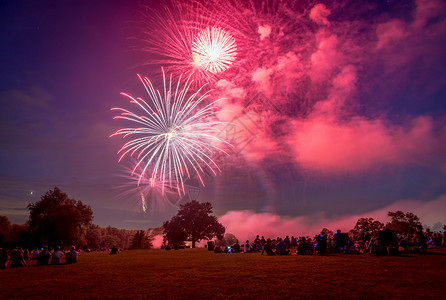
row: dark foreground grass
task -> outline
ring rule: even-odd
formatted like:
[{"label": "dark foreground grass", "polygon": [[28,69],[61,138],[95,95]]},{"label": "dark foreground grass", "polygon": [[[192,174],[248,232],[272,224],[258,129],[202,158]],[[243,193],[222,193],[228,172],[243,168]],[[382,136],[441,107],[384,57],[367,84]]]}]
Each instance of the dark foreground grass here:
[{"label": "dark foreground grass", "polygon": [[127,250],[111,257],[107,252],[81,253],[78,264],[51,266],[36,266],[34,261],[26,268],[8,269],[0,270],[0,299],[17,298],[45,298],[50,299],[65,298],[76,299],[109,298],[143,298],[147,299],[186,298],[223,298],[234,297],[246,299],[297,298],[319,297],[324,298],[443,298],[446,285],[446,250],[430,250],[429,254],[422,255],[418,254],[394,257],[359,255],[306,256],[279,256],[269,257],[258,253],[248,254],[215,254],[204,249],[186,249],[177,251],[147,250]]}]

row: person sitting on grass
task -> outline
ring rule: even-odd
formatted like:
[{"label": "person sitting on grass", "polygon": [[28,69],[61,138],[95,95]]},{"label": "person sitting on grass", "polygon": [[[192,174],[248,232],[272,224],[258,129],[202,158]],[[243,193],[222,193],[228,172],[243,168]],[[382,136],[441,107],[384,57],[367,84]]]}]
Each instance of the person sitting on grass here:
[{"label": "person sitting on grass", "polygon": [[246,240],[246,243],[244,245],[244,253],[248,253],[251,252],[250,243],[249,245],[249,240]]},{"label": "person sitting on grass", "polygon": [[267,254],[268,255],[274,255],[273,248],[274,250],[274,246],[272,244],[271,239],[268,238],[266,242],[263,247],[263,249],[261,254],[262,256],[265,251]]},{"label": "person sitting on grass", "polygon": [[297,240],[293,235],[291,238],[291,247],[296,247],[297,245]]},{"label": "person sitting on grass", "polygon": [[279,255],[288,255],[290,254],[290,250],[287,249],[287,245],[286,244],[283,240],[284,239],[280,238],[279,241],[276,246],[276,254]]},{"label": "person sitting on grass", "polygon": [[307,242],[305,237],[302,237],[299,243],[298,244],[297,254],[300,255],[304,255],[308,254],[309,250],[309,244]]},{"label": "person sitting on grass", "polygon": [[65,254],[61,251],[60,250],[60,246],[56,246],[55,250],[54,251],[51,256],[51,264],[61,264],[62,258],[62,256]]},{"label": "person sitting on grass", "polygon": [[37,259],[37,258],[39,254],[38,248],[36,247],[32,253],[32,258],[30,259]]},{"label": "person sitting on grass", "polygon": [[21,248],[22,247],[18,247],[13,250],[11,254],[11,268],[20,267],[26,267],[27,265],[24,258],[23,251]]},{"label": "person sitting on grass", "polygon": [[238,239],[235,244],[233,246],[233,253],[237,253],[240,252],[240,248],[241,248],[239,244],[239,243]]},{"label": "person sitting on grass", "polygon": [[253,251],[258,252],[260,252],[263,248],[260,240],[258,240],[254,246],[254,247]]},{"label": "person sitting on grass", "polygon": [[77,251],[76,250],[74,246],[71,246],[70,250],[71,251],[65,254],[66,258],[66,263],[69,264],[73,263],[77,263],[78,259],[79,252]]},{"label": "person sitting on grass", "polygon": [[37,258],[37,265],[48,265],[48,262],[51,257],[51,253],[48,251],[48,247],[46,246],[44,246],[43,249],[44,250],[40,252]]},{"label": "person sitting on grass", "polygon": [[114,244],[109,255],[113,255],[118,254],[118,249]]}]

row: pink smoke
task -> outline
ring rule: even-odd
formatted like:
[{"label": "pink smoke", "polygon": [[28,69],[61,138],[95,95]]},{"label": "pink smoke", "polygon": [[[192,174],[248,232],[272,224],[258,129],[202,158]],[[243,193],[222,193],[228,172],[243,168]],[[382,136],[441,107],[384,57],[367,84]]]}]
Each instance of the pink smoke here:
[{"label": "pink smoke", "polygon": [[154,236],[152,241],[153,249],[160,249],[162,245],[163,241],[163,235],[158,235]]},{"label": "pink smoke", "polygon": [[320,25],[328,25],[330,24],[327,18],[330,14],[330,10],[323,4],[316,4],[311,10],[309,16],[311,20]]},{"label": "pink smoke", "polygon": [[446,219],[443,213],[446,209],[446,195],[443,195],[435,200],[428,202],[423,202],[415,200],[402,200],[380,209],[357,214],[329,217],[323,212],[314,215],[297,217],[281,216],[270,213],[257,213],[251,210],[239,211],[229,211],[218,219],[225,227],[227,233],[232,233],[241,241],[249,240],[252,241],[257,234],[266,238],[272,238],[290,236],[313,236],[319,233],[324,227],[334,232],[338,229],[344,232],[347,232],[354,227],[359,218],[373,218],[385,224],[391,220],[386,214],[390,211],[395,211],[400,210],[404,212],[411,212],[418,216],[423,224],[430,226],[438,222],[446,225]]},{"label": "pink smoke", "polygon": [[438,158],[433,157],[434,147],[439,143],[443,143],[442,147],[445,148],[444,141],[438,140],[433,133],[433,123],[432,118],[423,116],[414,119],[404,126],[390,125],[379,119],[368,119],[360,117],[356,117],[346,122],[335,120],[323,116],[319,116],[310,120],[301,122],[294,122],[295,134],[289,143],[296,156],[296,161],[308,168],[326,172],[348,172],[363,171],[385,166],[401,166],[409,164],[418,164],[423,165],[435,163]]},{"label": "pink smoke", "polygon": [[260,39],[261,41],[268,37],[271,33],[271,26],[267,25],[263,25],[265,26],[259,26],[258,28],[258,32],[260,35]]}]

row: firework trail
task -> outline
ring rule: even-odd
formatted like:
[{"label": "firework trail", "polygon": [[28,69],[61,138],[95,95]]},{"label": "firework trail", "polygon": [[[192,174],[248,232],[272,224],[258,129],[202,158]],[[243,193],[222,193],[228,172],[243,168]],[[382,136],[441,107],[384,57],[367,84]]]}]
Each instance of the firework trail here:
[{"label": "firework trail", "polygon": [[137,106],[142,115],[123,108],[112,108],[112,110],[121,112],[116,118],[136,123],[141,127],[124,128],[117,131],[110,136],[120,135],[124,138],[132,138],[118,151],[120,155],[119,161],[128,156],[137,158],[137,162],[132,171],[132,175],[136,173],[139,167],[143,169],[139,172],[138,185],[147,178],[152,186],[156,183],[162,183],[162,192],[164,195],[167,186],[174,188],[180,196],[185,194],[184,180],[197,177],[203,186],[204,184],[203,175],[209,171],[214,174],[221,169],[212,158],[213,154],[217,152],[227,153],[219,146],[228,144],[217,136],[217,127],[224,124],[216,120],[216,115],[219,111],[215,108],[216,100],[206,104],[205,100],[209,99],[209,91],[199,95],[203,87],[192,94],[189,90],[192,81],[189,75],[183,84],[180,77],[176,85],[171,78],[167,81],[163,70],[164,88],[161,92],[155,89],[147,77],[138,76],[150,98],[149,103],[141,98],[135,98],[128,94],[121,93]]},{"label": "firework trail", "polygon": [[176,211],[178,207],[177,203],[181,200],[176,189],[165,182],[155,181],[151,176],[152,169],[150,165],[144,174],[143,170],[143,166],[139,166],[135,169],[138,162],[136,159],[132,158],[122,165],[122,172],[119,173],[119,177],[123,178],[125,182],[120,185],[116,186],[117,198],[133,199],[146,215],[151,215],[162,212],[169,212]]},{"label": "firework trail", "polygon": [[154,170],[149,170],[143,173],[143,167],[139,166],[137,171],[132,175],[133,187],[136,184],[140,199],[141,206],[144,213],[151,214],[158,212],[166,212],[170,210],[175,210],[178,208],[177,203],[181,198],[178,194],[175,188],[170,186],[164,182],[158,182],[151,177],[152,171]]}]

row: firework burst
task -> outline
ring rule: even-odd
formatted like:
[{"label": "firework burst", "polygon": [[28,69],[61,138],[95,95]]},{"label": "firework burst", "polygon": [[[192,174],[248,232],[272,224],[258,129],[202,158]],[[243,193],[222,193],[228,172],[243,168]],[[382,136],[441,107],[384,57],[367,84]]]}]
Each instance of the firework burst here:
[{"label": "firework burst", "polygon": [[163,70],[164,88],[161,92],[155,89],[147,77],[138,76],[149,96],[150,101],[148,102],[141,98],[135,98],[126,93],[121,93],[137,106],[141,114],[132,112],[123,108],[111,108],[121,114],[113,118],[127,120],[139,124],[140,127],[124,128],[117,131],[110,136],[120,135],[124,138],[131,138],[118,152],[120,156],[119,161],[128,156],[137,158],[137,162],[132,171],[133,176],[140,168],[138,186],[144,179],[152,183],[162,182],[162,193],[164,194],[165,186],[173,187],[180,195],[185,193],[184,181],[189,178],[198,178],[202,185],[204,185],[203,175],[209,171],[215,175],[220,169],[216,162],[211,158],[216,151],[226,153],[220,146],[227,143],[217,136],[217,127],[223,123],[216,120],[215,104],[218,100],[206,104],[210,91],[200,94],[203,87],[192,93],[188,91],[192,82],[190,75],[182,85],[181,74],[177,84],[173,82],[172,77],[167,81]]},{"label": "firework burst", "polygon": [[143,22],[140,26],[142,30],[141,35],[135,38],[135,50],[148,55],[149,59],[143,61],[140,65],[154,65],[161,66],[177,78],[181,74],[192,77],[196,86],[201,86],[205,83],[212,83],[219,79],[216,75],[226,70],[234,63],[237,53],[236,41],[226,25],[221,22],[222,17],[215,13],[215,7],[210,5],[206,2],[202,3],[194,0],[186,1],[164,0],[155,8],[147,7],[147,12],[143,16]]},{"label": "firework burst", "polygon": [[210,28],[206,28],[197,35],[193,43],[192,48],[193,64],[214,74],[222,72],[230,67],[235,59],[237,54],[237,50],[235,40],[231,35],[221,28],[212,27]]}]

